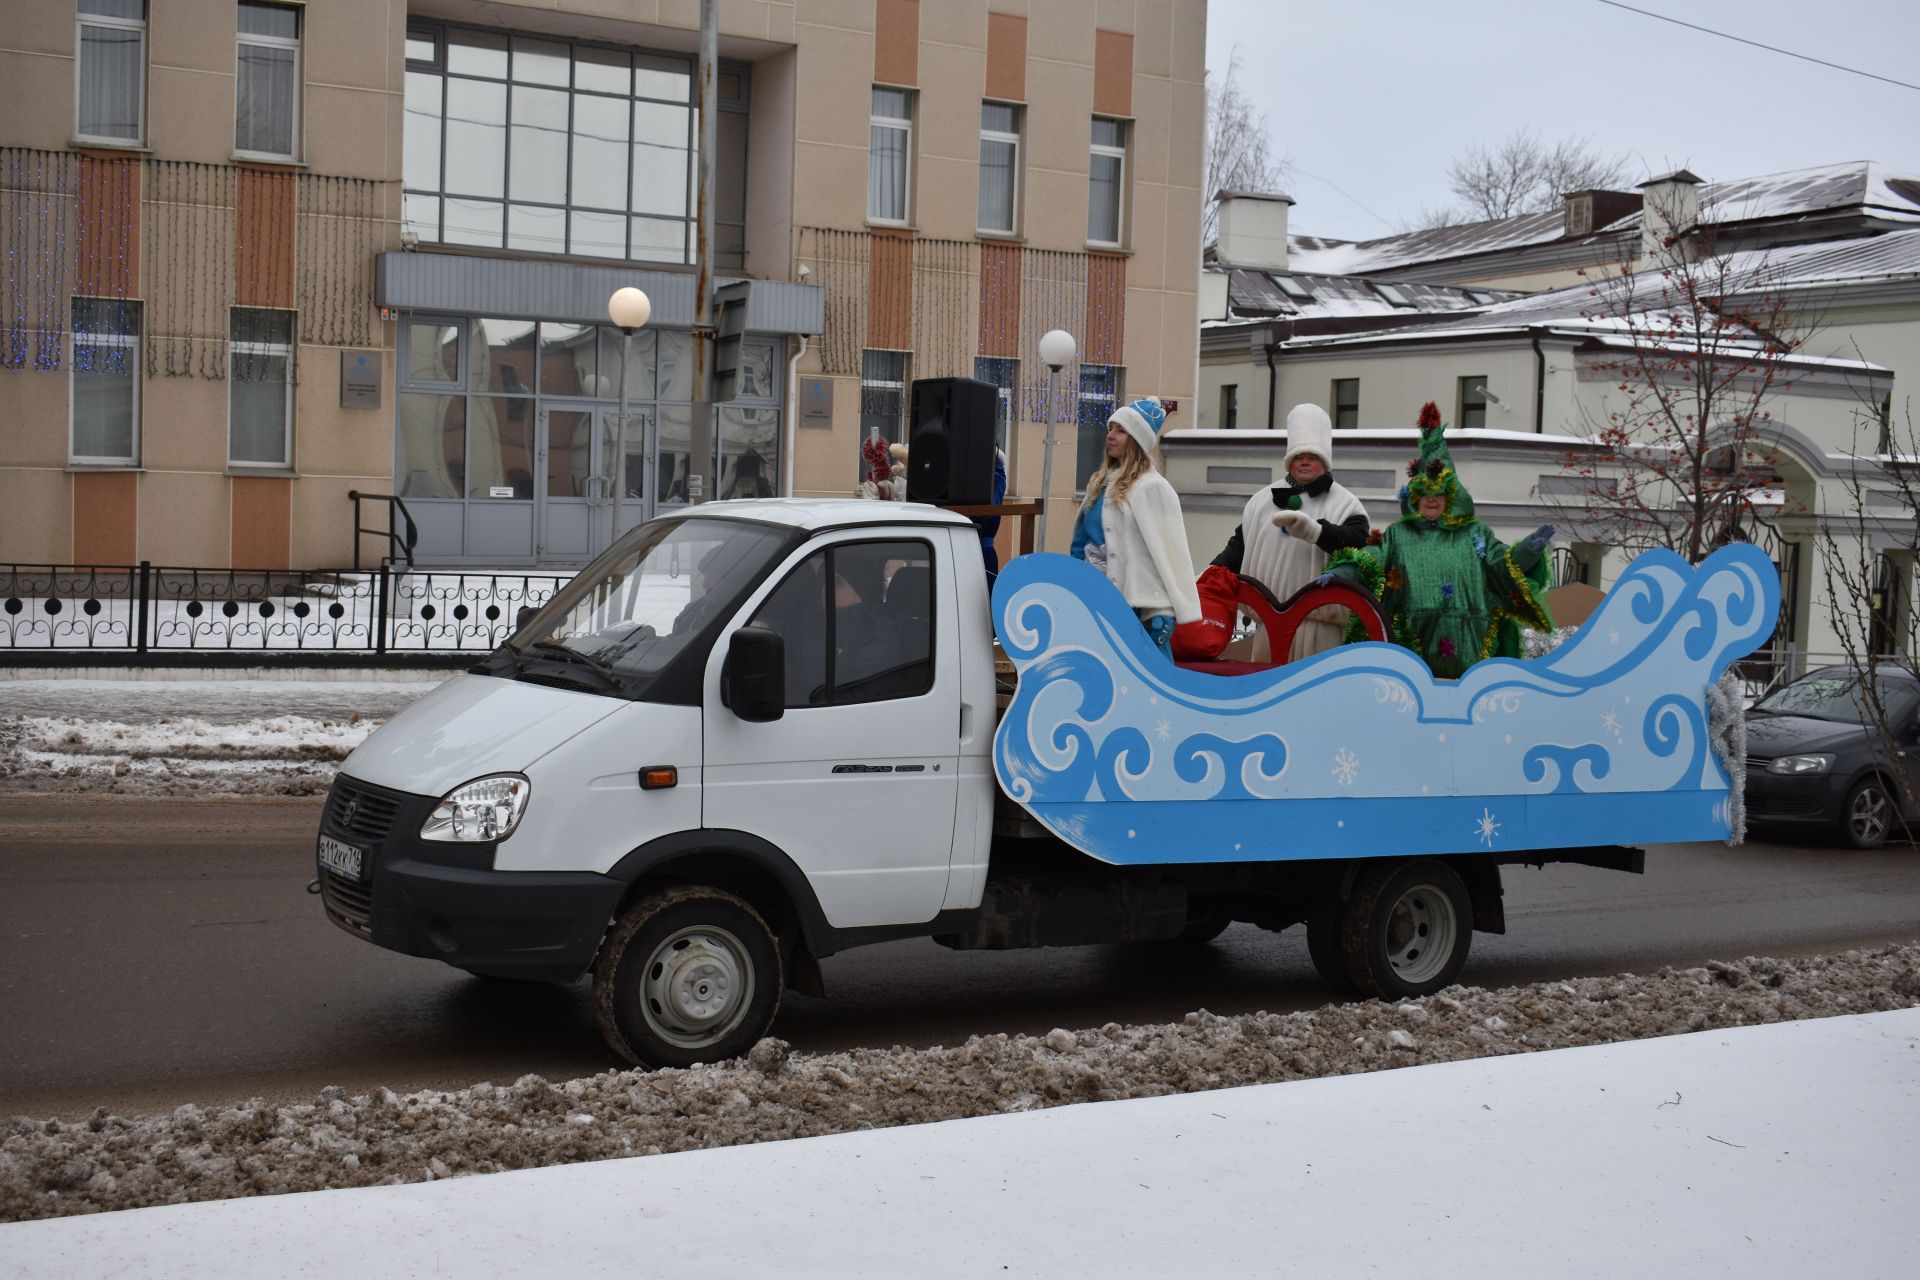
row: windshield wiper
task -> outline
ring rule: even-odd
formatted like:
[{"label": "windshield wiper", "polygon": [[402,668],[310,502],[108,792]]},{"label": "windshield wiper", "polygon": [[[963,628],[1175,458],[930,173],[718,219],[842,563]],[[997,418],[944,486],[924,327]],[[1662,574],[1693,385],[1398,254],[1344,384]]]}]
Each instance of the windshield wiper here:
[{"label": "windshield wiper", "polygon": [[527,646],[530,652],[552,657],[588,668],[613,688],[624,688],[624,681],[608,666],[591,656],[558,642],[542,640]]}]

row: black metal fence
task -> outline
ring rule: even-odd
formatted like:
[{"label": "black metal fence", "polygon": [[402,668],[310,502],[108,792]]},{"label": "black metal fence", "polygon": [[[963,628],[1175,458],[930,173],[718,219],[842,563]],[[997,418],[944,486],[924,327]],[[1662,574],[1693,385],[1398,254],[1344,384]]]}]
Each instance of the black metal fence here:
[{"label": "black metal fence", "polygon": [[571,574],[399,570],[386,566],[363,572],[179,568],[142,563],[135,566],[0,565],[0,655],[100,653],[130,655],[246,654],[334,654],[382,658],[398,655],[479,653],[492,649],[515,629],[521,608],[542,606],[570,578]]}]

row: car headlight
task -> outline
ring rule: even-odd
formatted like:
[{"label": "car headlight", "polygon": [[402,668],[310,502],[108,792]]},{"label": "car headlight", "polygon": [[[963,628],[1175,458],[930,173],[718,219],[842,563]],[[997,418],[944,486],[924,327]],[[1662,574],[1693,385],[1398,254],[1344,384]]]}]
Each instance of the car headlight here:
[{"label": "car headlight", "polygon": [[530,793],[530,782],[524,775],[500,774],[474,780],[457,788],[442,799],[422,825],[420,836],[422,840],[453,842],[488,842],[502,840],[511,835],[524,812]]},{"label": "car headlight", "polygon": [[1835,760],[1835,756],[1831,754],[1809,754],[1778,757],[1768,764],[1768,772],[1776,774],[1795,774],[1824,773],[1830,770]]}]

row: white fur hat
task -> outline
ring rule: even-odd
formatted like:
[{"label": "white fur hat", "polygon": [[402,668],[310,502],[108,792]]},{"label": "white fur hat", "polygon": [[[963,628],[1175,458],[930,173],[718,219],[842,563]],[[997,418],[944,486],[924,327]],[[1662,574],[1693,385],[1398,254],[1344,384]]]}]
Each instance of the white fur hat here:
[{"label": "white fur hat", "polygon": [[1288,446],[1283,461],[1283,470],[1287,469],[1298,454],[1307,453],[1318,457],[1329,470],[1332,466],[1332,425],[1328,413],[1316,404],[1302,403],[1290,410],[1287,418]]}]

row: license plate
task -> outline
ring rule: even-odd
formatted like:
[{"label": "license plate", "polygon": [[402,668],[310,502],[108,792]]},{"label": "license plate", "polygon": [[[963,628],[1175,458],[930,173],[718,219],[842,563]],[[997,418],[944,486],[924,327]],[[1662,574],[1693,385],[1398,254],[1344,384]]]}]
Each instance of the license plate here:
[{"label": "license plate", "polygon": [[361,879],[365,853],[361,848],[345,843],[322,833],[318,839],[318,849],[317,854],[319,863],[340,876],[357,881]]}]

